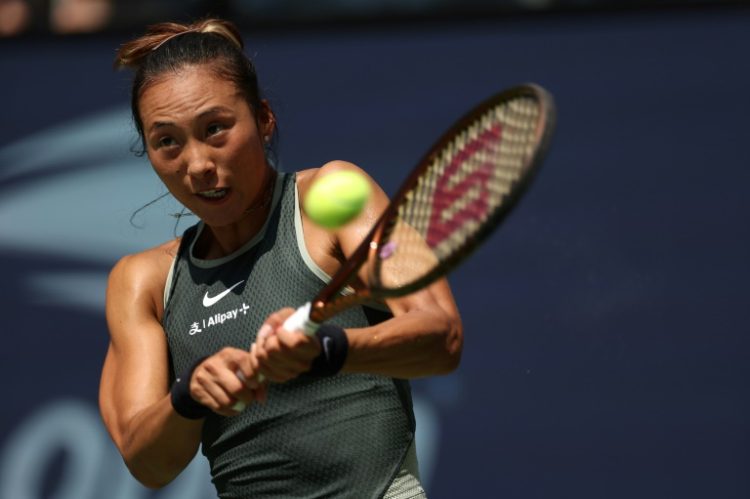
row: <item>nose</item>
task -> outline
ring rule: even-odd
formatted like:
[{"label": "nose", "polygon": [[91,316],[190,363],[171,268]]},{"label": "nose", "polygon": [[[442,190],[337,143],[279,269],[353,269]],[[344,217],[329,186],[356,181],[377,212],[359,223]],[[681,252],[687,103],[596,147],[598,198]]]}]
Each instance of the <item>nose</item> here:
[{"label": "nose", "polygon": [[216,172],[216,166],[208,148],[200,143],[192,143],[184,149],[184,159],[186,163],[188,175],[196,179],[204,179]]}]

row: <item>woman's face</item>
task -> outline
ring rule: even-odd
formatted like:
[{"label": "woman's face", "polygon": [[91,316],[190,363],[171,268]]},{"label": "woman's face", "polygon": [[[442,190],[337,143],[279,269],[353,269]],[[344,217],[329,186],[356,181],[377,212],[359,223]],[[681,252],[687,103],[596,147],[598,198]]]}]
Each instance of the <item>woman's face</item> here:
[{"label": "woman's face", "polygon": [[146,88],[139,101],[139,109],[143,127],[148,157],[156,172],[173,196],[208,225],[215,227],[227,226],[242,219],[246,212],[261,195],[267,168],[263,141],[274,131],[270,113],[259,131],[255,117],[246,101],[232,82],[221,79],[205,66],[188,66],[174,73],[169,73]]}]

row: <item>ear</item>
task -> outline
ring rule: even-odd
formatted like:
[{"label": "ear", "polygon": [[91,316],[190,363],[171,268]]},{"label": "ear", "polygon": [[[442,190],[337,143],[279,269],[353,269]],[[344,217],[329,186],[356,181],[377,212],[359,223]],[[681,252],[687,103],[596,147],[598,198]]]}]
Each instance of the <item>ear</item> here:
[{"label": "ear", "polygon": [[270,140],[276,128],[276,121],[275,116],[267,100],[263,99],[261,102],[261,107],[258,118],[259,130],[264,141]]}]

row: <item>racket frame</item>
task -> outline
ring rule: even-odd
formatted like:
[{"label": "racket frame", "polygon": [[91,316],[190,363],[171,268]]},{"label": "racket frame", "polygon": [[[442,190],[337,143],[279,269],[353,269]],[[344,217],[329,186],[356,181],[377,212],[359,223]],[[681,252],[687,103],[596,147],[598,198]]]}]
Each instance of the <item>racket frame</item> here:
[{"label": "racket frame", "polygon": [[[549,147],[556,120],[556,111],[553,98],[546,90],[537,84],[527,83],[498,93],[481,102],[447,129],[421,159],[403,183],[361,244],[343,263],[331,280],[311,302],[309,321],[320,323],[348,307],[377,299],[405,296],[425,287],[445,275],[473,252],[505,218],[528,188]],[[404,198],[414,187],[425,170],[431,165],[435,158],[454,137],[492,108],[501,103],[519,97],[528,97],[539,101],[540,111],[534,132],[535,138],[532,157],[526,159],[526,165],[521,176],[499,206],[494,210],[478,231],[471,235],[457,252],[452,254],[423,276],[400,288],[373,290],[369,288],[358,289],[355,294],[336,296],[343,288],[352,282],[363,264],[368,261],[376,262],[370,270],[369,282],[377,282],[377,264],[380,260],[377,256],[381,241],[386,237],[397,219],[396,215]]]}]

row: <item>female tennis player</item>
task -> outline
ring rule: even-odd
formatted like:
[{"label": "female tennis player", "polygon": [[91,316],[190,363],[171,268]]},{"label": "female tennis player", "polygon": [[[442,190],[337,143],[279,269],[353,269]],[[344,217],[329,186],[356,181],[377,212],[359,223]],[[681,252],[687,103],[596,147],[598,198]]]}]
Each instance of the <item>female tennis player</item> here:
[{"label": "female tennis player", "polygon": [[[213,19],[189,25],[160,23],[119,49],[116,65],[133,69],[132,115],[144,149],[154,169],[171,194],[200,220],[177,239],[118,261],[108,282],[106,311],[111,340],[101,376],[100,409],[109,432],[132,474],[147,487],[161,487],[173,480],[189,463],[200,447],[210,463],[213,481],[221,498],[306,497],[425,497],[417,467],[409,378],[448,373],[457,367],[462,349],[462,327],[451,292],[444,279],[409,296],[349,309],[322,325],[313,337],[281,327],[293,308],[309,300],[352,253],[389,201],[372,179],[373,194],[361,217],[335,232],[316,227],[299,208],[311,184],[324,173],[345,169],[365,173],[353,164],[339,161],[290,174],[276,171],[267,157],[276,132],[275,116],[267,102],[261,98],[253,64],[244,54],[239,31],[229,22]],[[367,287],[367,277],[363,272],[351,287]]]}]

